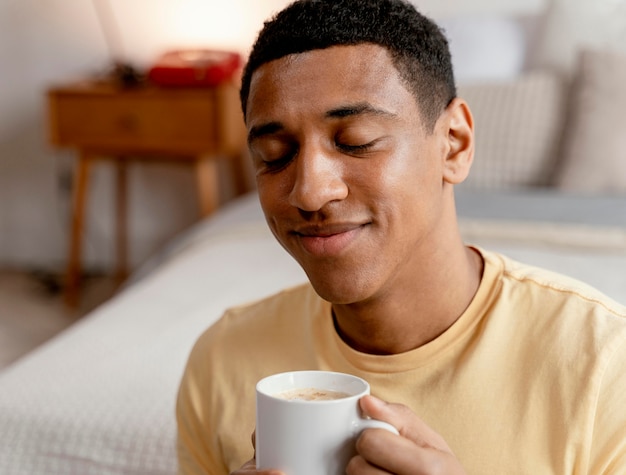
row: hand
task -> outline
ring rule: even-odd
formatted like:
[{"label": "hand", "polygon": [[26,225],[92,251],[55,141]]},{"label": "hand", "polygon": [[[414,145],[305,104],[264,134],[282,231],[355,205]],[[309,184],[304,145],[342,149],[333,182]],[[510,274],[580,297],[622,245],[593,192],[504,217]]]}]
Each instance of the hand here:
[{"label": "hand", "polygon": [[362,432],[356,443],[357,455],[351,459],[346,470],[347,475],[380,475],[388,473],[402,475],[432,475],[436,474],[459,475],[466,473],[443,438],[428,426],[406,406],[398,404],[390,404],[372,396],[365,396],[359,401],[363,414],[372,418],[390,423],[399,430],[400,436],[383,429],[367,429]]},{"label": "hand", "polygon": [[[257,471],[256,466],[255,453],[254,457],[247,462],[239,469],[231,473],[230,475],[248,475],[252,474],[265,475],[284,475],[284,473],[280,471],[276,470],[265,470]],[[255,447],[255,431],[251,435],[252,443],[253,447]]]},{"label": "hand", "polygon": [[257,471],[255,459],[253,458],[247,462],[239,469],[231,473],[231,475],[248,475],[252,474],[263,475],[284,475],[284,473],[280,471],[274,470],[263,470]]}]

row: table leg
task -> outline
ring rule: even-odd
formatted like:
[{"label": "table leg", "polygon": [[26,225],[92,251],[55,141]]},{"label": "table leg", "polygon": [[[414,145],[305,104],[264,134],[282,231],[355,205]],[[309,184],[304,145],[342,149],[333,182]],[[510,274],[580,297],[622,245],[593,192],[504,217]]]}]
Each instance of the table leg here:
[{"label": "table leg", "polygon": [[116,280],[117,285],[121,285],[128,275],[127,231],[127,164],[124,157],[120,157],[116,162],[116,251],[117,257]]},{"label": "table leg", "polygon": [[196,158],[196,175],[199,199],[200,212],[203,217],[207,216],[214,212],[217,208],[219,203],[219,179],[218,174],[217,161],[214,157],[208,156],[201,156]]},{"label": "table leg", "polygon": [[81,252],[83,235],[85,208],[86,204],[89,175],[92,158],[87,152],[80,152],[77,162],[74,177],[74,184],[72,222],[70,238],[68,263],[66,274],[65,301],[67,306],[71,308],[76,308],[78,304],[78,297],[81,272]]},{"label": "table leg", "polygon": [[241,150],[239,153],[233,154],[230,158],[231,171],[232,179],[236,196],[240,196],[249,191],[248,181],[246,177],[247,175],[247,168],[244,162],[250,159],[246,148]]}]

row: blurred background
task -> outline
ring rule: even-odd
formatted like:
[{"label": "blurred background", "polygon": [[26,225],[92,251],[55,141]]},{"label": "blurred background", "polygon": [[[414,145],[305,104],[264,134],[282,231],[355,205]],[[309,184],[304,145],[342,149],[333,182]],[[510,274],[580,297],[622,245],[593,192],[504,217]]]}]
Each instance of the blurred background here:
[{"label": "blurred background", "polygon": [[[73,151],[55,150],[47,142],[46,90],[50,87],[90,76],[107,74],[114,58],[130,63],[140,70],[148,67],[164,51],[171,48],[206,47],[245,51],[265,17],[286,2],[277,0],[259,2],[249,0],[224,2],[195,0],[184,1],[164,0],[51,0],[0,0],[0,210],[0,267],[32,268],[61,271],[66,260],[72,185]],[[197,215],[193,176],[186,168],[163,165],[136,165],[130,171],[130,254],[134,262],[140,262],[169,236],[191,223]],[[97,166],[92,176],[84,254],[86,268],[108,269],[114,259],[113,236],[113,185],[110,166]],[[114,27],[105,32],[97,14],[104,9],[105,27]],[[114,39],[107,44],[107,34]]]},{"label": "blurred background", "polygon": [[[148,67],[166,49],[186,47],[208,47],[239,51],[244,55],[266,17],[286,4],[286,0],[107,0],[0,0],[0,268],[27,268],[61,272],[66,260],[72,183],[73,151],[53,149],[47,142],[45,93],[48,87],[88,76],[107,73],[114,55],[140,69]],[[626,9],[624,0],[527,0],[425,1],[413,0],[422,10],[462,34],[463,25],[469,17],[488,18],[495,15],[526,18],[532,44],[523,50],[512,50],[499,60],[509,68],[548,63],[565,70],[571,67],[579,44],[626,44]],[[135,264],[142,261],[171,236],[191,223],[197,215],[192,175],[183,167],[136,165],[130,172],[130,256]],[[107,270],[114,261],[112,175],[105,165],[94,172],[90,197],[84,255],[85,268]],[[115,23],[109,42],[97,15],[99,9],[108,9]],[[458,74],[460,81],[472,75],[471,62],[498,62],[489,56],[491,47],[486,40],[485,55],[465,61],[465,76]],[[464,44],[451,42],[461,56]],[[475,36],[469,39],[477,43],[482,40]]]},{"label": "blurred background", "polygon": [[[141,76],[169,50],[219,49],[239,53],[244,60],[262,22],[290,0],[0,0],[0,473],[175,473],[174,404],[183,365],[197,336],[228,307],[271,293],[303,278],[301,270],[279,247],[262,222],[256,197],[249,195],[216,218],[200,221],[196,174],[192,166],[152,161],[132,161],[127,168],[127,222],[129,270],[133,271],[122,292],[116,294],[116,184],[120,174],[111,161],[99,160],[91,170],[85,216],[79,307],[67,306],[69,249],[73,193],[76,189],[77,151],[53,146],[50,134],[51,114],[47,97],[51,89],[80,81],[110,78],[116,60],[129,65]],[[584,280],[617,299],[626,301],[626,0],[410,0],[445,29],[449,40],[459,93],[470,105],[476,125],[476,151],[470,177],[455,189],[460,231],[465,240],[530,264],[539,265]],[[159,130],[149,129],[153,142],[171,130],[158,152],[193,129],[196,140],[235,129],[234,116],[209,119],[222,103],[212,94],[222,89],[167,91],[165,87],[139,87],[135,93],[111,86],[87,115],[84,98],[92,99],[102,91],[74,95],[73,126],[83,132],[91,126],[141,141],[147,134],[140,119],[158,119]],[[225,166],[218,170],[221,205],[234,197]],[[235,87],[230,88],[232,102],[222,108],[240,114]],[[127,108],[110,106],[123,95]]]},{"label": "blurred background", "polygon": [[[285,0],[0,0],[0,369],[41,344],[114,295],[118,284],[112,276],[116,265],[116,168],[108,161],[97,162],[91,172],[85,216],[82,257],[83,276],[78,309],[64,305],[63,292],[69,288],[67,270],[76,151],[51,146],[47,94],[53,88],[83,80],[110,77],[115,62],[124,62],[142,75],[166,52],[175,49],[216,49],[237,52],[244,58],[264,20],[289,2]],[[575,192],[588,188],[590,175],[599,175],[596,191],[626,193],[624,94],[626,71],[626,0],[412,0],[422,12],[435,19],[447,31],[460,94],[469,101],[477,121],[477,156],[469,179],[462,186],[495,185],[510,192],[512,180],[536,198],[539,186],[546,184],[546,167],[552,168],[562,155],[585,159],[561,170],[579,170],[573,177]],[[142,267],[200,218],[193,167],[166,163],[132,163],[128,168],[128,255],[131,270]],[[618,278],[606,272],[601,259],[598,272],[618,294],[623,291],[622,264],[610,261]],[[626,209],[602,210],[618,223],[626,222]],[[220,190],[222,204],[234,195],[227,186]],[[482,232],[488,236],[504,230],[501,224]],[[584,49],[596,51],[585,63],[580,61]],[[582,77],[586,79],[586,88],[569,87]],[[541,211],[545,204],[537,199],[533,211]],[[571,143],[570,150],[560,149],[560,142]],[[622,52],[621,60],[604,52]],[[178,285],[182,290],[190,283],[182,278]],[[504,218],[510,218],[511,209],[505,206]],[[623,239],[623,223],[616,236]],[[252,188],[254,181],[250,174],[246,177]],[[584,265],[578,271],[588,277]],[[582,101],[587,106],[570,108]],[[544,230],[552,231],[550,220]]]}]

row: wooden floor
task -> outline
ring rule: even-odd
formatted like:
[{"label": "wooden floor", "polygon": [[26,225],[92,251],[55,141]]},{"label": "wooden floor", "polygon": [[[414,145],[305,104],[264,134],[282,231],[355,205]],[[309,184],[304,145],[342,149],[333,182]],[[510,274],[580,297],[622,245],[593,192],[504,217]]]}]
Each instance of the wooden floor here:
[{"label": "wooden floor", "polygon": [[61,280],[58,276],[41,273],[10,270],[0,270],[0,370],[57,334],[113,295],[115,290],[114,280],[106,276],[92,276],[84,279],[79,307],[71,312],[63,303]]}]

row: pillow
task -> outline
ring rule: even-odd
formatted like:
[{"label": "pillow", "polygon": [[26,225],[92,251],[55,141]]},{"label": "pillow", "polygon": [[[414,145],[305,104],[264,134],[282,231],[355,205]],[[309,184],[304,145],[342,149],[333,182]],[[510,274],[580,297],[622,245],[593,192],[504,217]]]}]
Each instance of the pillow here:
[{"label": "pillow", "polygon": [[470,189],[496,189],[544,186],[550,183],[553,170],[556,162],[565,110],[566,89],[564,80],[555,71],[532,71],[512,80],[459,86],[458,95],[467,101],[474,117],[476,140],[474,162],[469,176],[463,186]]},{"label": "pillow", "polygon": [[586,192],[626,192],[626,56],[617,52],[593,50],[582,50],[579,56],[572,96],[571,111],[564,138],[562,162],[555,180],[558,188],[569,191]]}]

